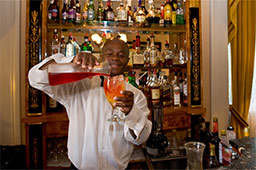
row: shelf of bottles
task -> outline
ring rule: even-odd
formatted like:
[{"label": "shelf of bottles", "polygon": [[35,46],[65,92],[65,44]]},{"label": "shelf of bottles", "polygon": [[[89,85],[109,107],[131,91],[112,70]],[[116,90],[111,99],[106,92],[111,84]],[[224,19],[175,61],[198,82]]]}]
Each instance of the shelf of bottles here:
[{"label": "shelf of bottles", "polygon": [[[192,114],[200,114],[206,111],[202,108],[193,109],[189,107],[189,99],[188,84],[189,78],[188,71],[189,65],[189,60],[187,52],[187,35],[186,16],[185,11],[188,1],[180,0],[165,1],[165,3],[160,1],[156,3],[152,0],[149,0],[147,5],[144,0],[133,1],[129,0],[125,1],[112,2],[108,0],[106,2],[89,0],[50,0],[47,5],[48,9],[47,11],[48,15],[47,24],[48,33],[47,37],[48,43],[46,46],[46,57],[57,51],[67,56],[75,56],[80,50],[90,51],[100,59],[101,49],[107,39],[120,38],[127,42],[130,49],[130,60],[125,73],[127,80],[135,86],[139,88],[145,93],[149,103],[152,96],[150,89],[154,86],[158,86],[160,90],[161,101],[163,105],[167,107],[164,111],[169,113],[184,112]],[[104,4],[107,7],[103,8]]]}]

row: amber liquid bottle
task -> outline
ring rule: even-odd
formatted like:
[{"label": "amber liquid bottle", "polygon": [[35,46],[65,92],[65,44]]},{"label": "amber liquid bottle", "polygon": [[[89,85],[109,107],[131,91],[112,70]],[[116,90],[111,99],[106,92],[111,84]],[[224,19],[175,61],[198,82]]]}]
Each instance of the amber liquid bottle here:
[{"label": "amber liquid bottle", "polygon": [[161,105],[161,100],[160,87],[158,83],[156,71],[156,69],[154,69],[154,71],[152,81],[149,88],[150,88],[150,95],[151,103],[150,101],[151,106],[160,105]]},{"label": "amber liquid bottle", "polygon": [[217,158],[215,151],[215,145],[211,144],[210,145],[210,151],[209,164],[209,168],[215,168],[220,167],[220,163],[219,165]]}]

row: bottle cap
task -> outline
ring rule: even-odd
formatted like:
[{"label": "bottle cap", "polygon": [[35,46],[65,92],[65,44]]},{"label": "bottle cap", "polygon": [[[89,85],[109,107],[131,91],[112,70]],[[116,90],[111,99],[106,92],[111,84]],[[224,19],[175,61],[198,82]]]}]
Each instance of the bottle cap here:
[{"label": "bottle cap", "polygon": [[218,118],[217,117],[213,117],[213,122],[218,122]]},{"label": "bottle cap", "polygon": [[221,131],[221,135],[224,136],[226,135],[226,130],[222,129]]},{"label": "bottle cap", "polygon": [[229,130],[233,130],[235,129],[231,126],[230,126],[226,129]]}]

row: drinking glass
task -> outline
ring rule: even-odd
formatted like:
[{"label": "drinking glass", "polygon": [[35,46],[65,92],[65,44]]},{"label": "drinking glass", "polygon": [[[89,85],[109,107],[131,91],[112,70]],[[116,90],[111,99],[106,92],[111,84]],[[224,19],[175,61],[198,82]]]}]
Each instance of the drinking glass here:
[{"label": "drinking glass", "polygon": [[203,170],[203,166],[202,162],[203,158],[203,153],[205,148],[205,144],[204,144],[200,142],[187,142],[189,143],[185,143],[184,146],[186,150],[187,158],[187,168],[185,169],[194,170]]},{"label": "drinking glass", "polygon": [[104,91],[107,99],[110,104],[111,104],[112,108],[112,117],[107,120],[111,122],[116,122],[124,120],[118,116],[117,111],[118,113],[118,108],[115,107],[114,104],[116,101],[114,99],[115,96],[124,96],[121,93],[122,90],[125,90],[125,83],[123,75],[119,75],[117,76],[109,77],[105,77],[104,82]]}]

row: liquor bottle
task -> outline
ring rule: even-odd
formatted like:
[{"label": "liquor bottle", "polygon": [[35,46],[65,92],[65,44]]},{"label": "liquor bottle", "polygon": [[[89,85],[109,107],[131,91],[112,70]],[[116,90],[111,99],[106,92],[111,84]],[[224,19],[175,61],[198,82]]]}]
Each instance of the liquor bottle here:
[{"label": "liquor bottle", "polygon": [[150,45],[150,39],[148,36],[146,41],[147,43],[146,49],[144,51],[144,67],[149,67],[150,65],[149,59]]},{"label": "liquor bottle", "polygon": [[187,74],[185,71],[184,75],[183,88],[183,105],[186,106],[188,105],[188,93],[187,88],[188,90],[187,85]]},{"label": "liquor bottle", "polygon": [[68,17],[68,0],[64,0],[64,4],[62,10],[62,24],[66,24]]},{"label": "liquor bottle", "polygon": [[87,16],[87,20],[89,24],[93,24],[92,23],[95,18],[95,10],[93,2],[93,0],[90,0],[89,3]]},{"label": "liquor bottle", "polygon": [[179,83],[177,79],[177,72],[175,76],[174,75],[174,80],[172,84],[173,94],[173,106],[179,106],[177,107],[181,106],[181,104],[180,100],[181,102],[180,97],[180,90]]},{"label": "liquor bottle", "polygon": [[164,21],[165,23],[164,16],[164,5],[162,4],[160,8],[160,15],[159,26],[164,26]]},{"label": "liquor bottle", "polygon": [[212,144],[215,145],[215,151],[218,162],[219,160],[219,144],[221,141],[220,137],[219,139],[218,130],[218,119],[219,118],[215,117],[213,119],[213,133],[212,131],[213,136],[212,140]]},{"label": "liquor bottle", "polygon": [[[221,130],[221,135],[220,137],[221,141],[219,146],[222,146],[220,147],[219,148],[219,153],[221,153],[222,151],[222,153],[221,157],[219,157],[219,158],[221,165],[225,166],[230,164],[231,162],[232,151],[229,148],[229,143],[228,139],[226,135],[226,130]],[[222,160],[221,158],[222,157]]]},{"label": "liquor bottle", "polygon": [[50,4],[48,8],[48,22],[52,22],[52,11],[54,8],[54,0],[50,0]]},{"label": "liquor bottle", "polygon": [[[58,39],[58,36],[57,29],[54,29],[53,36],[53,40],[51,46],[52,54],[50,55],[52,55],[56,54],[60,52],[60,43]],[[52,99],[51,97],[47,96],[47,102],[48,104],[47,111],[51,112],[59,110],[58,109],[58,105],[59,105],[56,100]]]},{"label": "liquor bottle", "polygon": [[72,42],[74,46],[74,56],[75,56],[81,51],[80,46],[77,41],[76,37],[75,36]]},{"label": "liquor bottle", "polygon": [[179,150],[179,146],[177,136],[177,130],[175,129],[172,130],[172,135],[169,142],[170,142],[170,147],[172,152],[172,156],[178,156],[180,154]]},{"label": "liquor bottle", "polygon": [[205,131],[202,135],[202,137],[200,137],[201,142],[203,142],[206,146],[204,150],[203,159],[203,165],[204,169],[207,168],[209,168],[209,164],[210,152],[210,144],[212,141],[213,135],[211,131],[210,130],[210,123],[211,122],[207,121],[205,123]]},{"label": "liquor bottle", "polygon": [[171,50],[169,48],[169,44],[167,40],[166,39],[165,48],[162,53],[162,58],[164,58],[164,60],[165,66],[171,67],[173,62],[173,54]]},{"label": "liquor bottle", "polygon": [[107,2],[107,6],[104,10],[104,20],[106,21],[110,21],[108,25],[113,25],[114,19],[114,12],[111,6],[111,0],[108,0]]},{"label": "liquor bottle", "polygon": [[150,66],[154,66],[153,67],[157,66],[159,59],[159,52],[155,46],[155,37],[153,33],[151,35],[151,42],[150,46],[149,55]]},{"label": "liquor bottle", "polygon": [[75,22],[76,24],[80,24],[81,22],[81,5],[79,1],[80,0],[76,0],[76,9]]},{"label": "liquor bottle", "polygon": [[82,16],[83,22],[87,22],[88,8],[88,1],[86,0],[84,5],[83,12]]},{"label": "liquor bottle", "polygon": [[120,6],[116,9],[116,20],[118,23],[118,25],[122,26],[126,26],[127,24],[127,13],[126,8],[123,2],[120,2]]},{"label": "liquor bottle", "polygon": [[231,140],[236,139],[236,133],[234,132],[234,128],[231,126],[230,125],[227,129],[226,133],[227,135],[228,141]]},{"label": "liquor bottle", "polygon": [[183,24],[181,25],[185,24],[184,19],[184,15],[183,4],[183,0],[177,0],[177,6],[176,21],[177,24]]},{"label": "liquor bottle", "polygon": [[66,44],[65,55],[67,57],[73,57],[75,53],[75,49],[73,43],[73,39],[71,31],[69,34],[69,38]]},{"label": "liquor bottle", "polygon": [[92,53],[94,49],[93,48],[92,46],[90,36],[88,39],[88,45],[87,49],[89,53]]},{"label": "liquor bottle", "polygon": [[66,44],[64,35],[62,35],[61,40],[60,49],[60,53],[61,53],[65,55],[65,50]]},{"label": "liquor bottle", "polygon": [[163,80],[162,91],[162,97],[163,105],[164,107],[169,106],[171,105],[170,99],[171,100],[170,94],[170,90],[171,86],[170,85],[168,76],[165,75]]},{"label": "liquor bottle", "polygon": [[145,5],[145,0],[141,0],[141,7],[143,11],[145,14],[146,16],[148,14],[148,10],[147,12]]},{"label": "liquor bottle", "polygon": [[74,22],[75,20],[75,15],[76,11],[75,8],[75,4],[74,0],[71,0],[71,3],[68,10],[68,21],[70,22]]},{"label": "liquor bottle", "polygon": [[146,150],[149,155],[153,157],[160,157],[165,156],[166,150],[167,145],[168,147],[168,140],[164,133],[162,129],[163,123],[163,107],[159,105],[157,105],[152,108],[152,131],[147,141],[146,142]]},{"label": "liquor bottle", "polygon": [[148,11],[146,15],[146,24],[148,24],[148,26],[149,26],[154,23],[157,24],[158,24],[160,19],[159,15],[158,15],[156,10],[154,4],[153,0],[149,0],[149,7]]},{"label": "liquor bottle", "polygon": [[136,72],[134,71],[129,71],[128,76],[128,83],[132,85],[137,88],[139,88],[138,83],[137,85],[135,76]]},{"label": "liquor bottle", "polygon": [[180,64],[179,61],[179,51],[177,45],[177,43],[174,43],[173,55],[174,55],[173,61],[173,65],[177,65]]},{"label": "liquor bottle", "polygon": [[186,142],[188,142],[192,141],[191,130],[189,127],[187,130],[187,135]]},{"label": "liquor bottle", "polygon": [[60,19],[59,13],[59,9],[58,0],[55,0],[54,3],[54,7],[52,11],[52,20],[53,20],[58,23]]},{"label": "liquor bottle", "polygon": [[102,0],[99,0],[98,4],[97,17],[97,21],[101,21],[100,22],[104,20],[104,11],[103,7]]},{"label": "liquor bottle", "polygon": [[171,24],[171,21],[172,17],[171,19],[172,13],[172,8],[170,2],[170,0],[166,0],[166,3],[164,7],[164,18],[165,24]]},{"label": "liquor bottle", "polygon": [[152,76],[152,81],[149,88],[150,88],[150,97],[151,95],[150,100],[151,98],[150,105],[152,106],[156,105],[160,105],[161,104],[160,93],[160,87],[159,87],[157,78],[156,69],[154,69],[153,78]]},{"label": "liquor bottle", "polygon": [[131,0],[127,0],[127,17],[128,25],[131,26],[133,25],[134,20],[133,13],[131,9]]},{"label": "liquor bottle", "polygon": [[140,36],[138,32],[137,31],[135,46],[135,52],[133,54],[133,66],[143,66],[144,64],[144,55],[142,51],[141,50],[141,45]]},{"label": "liquor bottle", "polygon": [[176,13],[177,7],[177,1],[176,0],[172,0],[171,3],[172,11],[171,15],[172,19],[170,20],[172,20],[172,24],[175,25],[176,25],[176,15],[177,11]]},{"label": "liquor bottle", "polygon": [[215,168],[220,167],[220,163],[219,165],[218,161],[215,151],[215,145],[214,145],[210,143],[210,151],[209,164],[209,168]]},{"label": "liquor bottle", "polygon": [[134,13],[135,17],[135,21],[137,26],[143,27],[145,23],[146,17],[146,15],[142,8],[142,1],[140,0],[138,2],[138,8],[136,12]]},{"label": "liquor bottle", "polygon": [[180,104],[183,105],[183,80],[184,82],[183,77],[183,73],[181,72],[179,72],[178,81],[179,86],[180,90]]},{"label": "liquor bottle", "polygon": [[53,40],[51,46],[52,51],[52,55],[60,52],[60,41],[58,40],[58,36],[57,29],[54,29],[53,36]]},{"label": "liquor bottle", "polygon": [[88,50],[88,34],[86,33],[85,32],[84,41],[81,45],[81,47],[80,47],[82,52],[87,52]]},{"label": "liquor bottle", "polygon": [[186,46],[186,40],[184,40],[184,47],[180,48],[179,53],[179,63],[182,64],[187,63],[187,59]]}]

